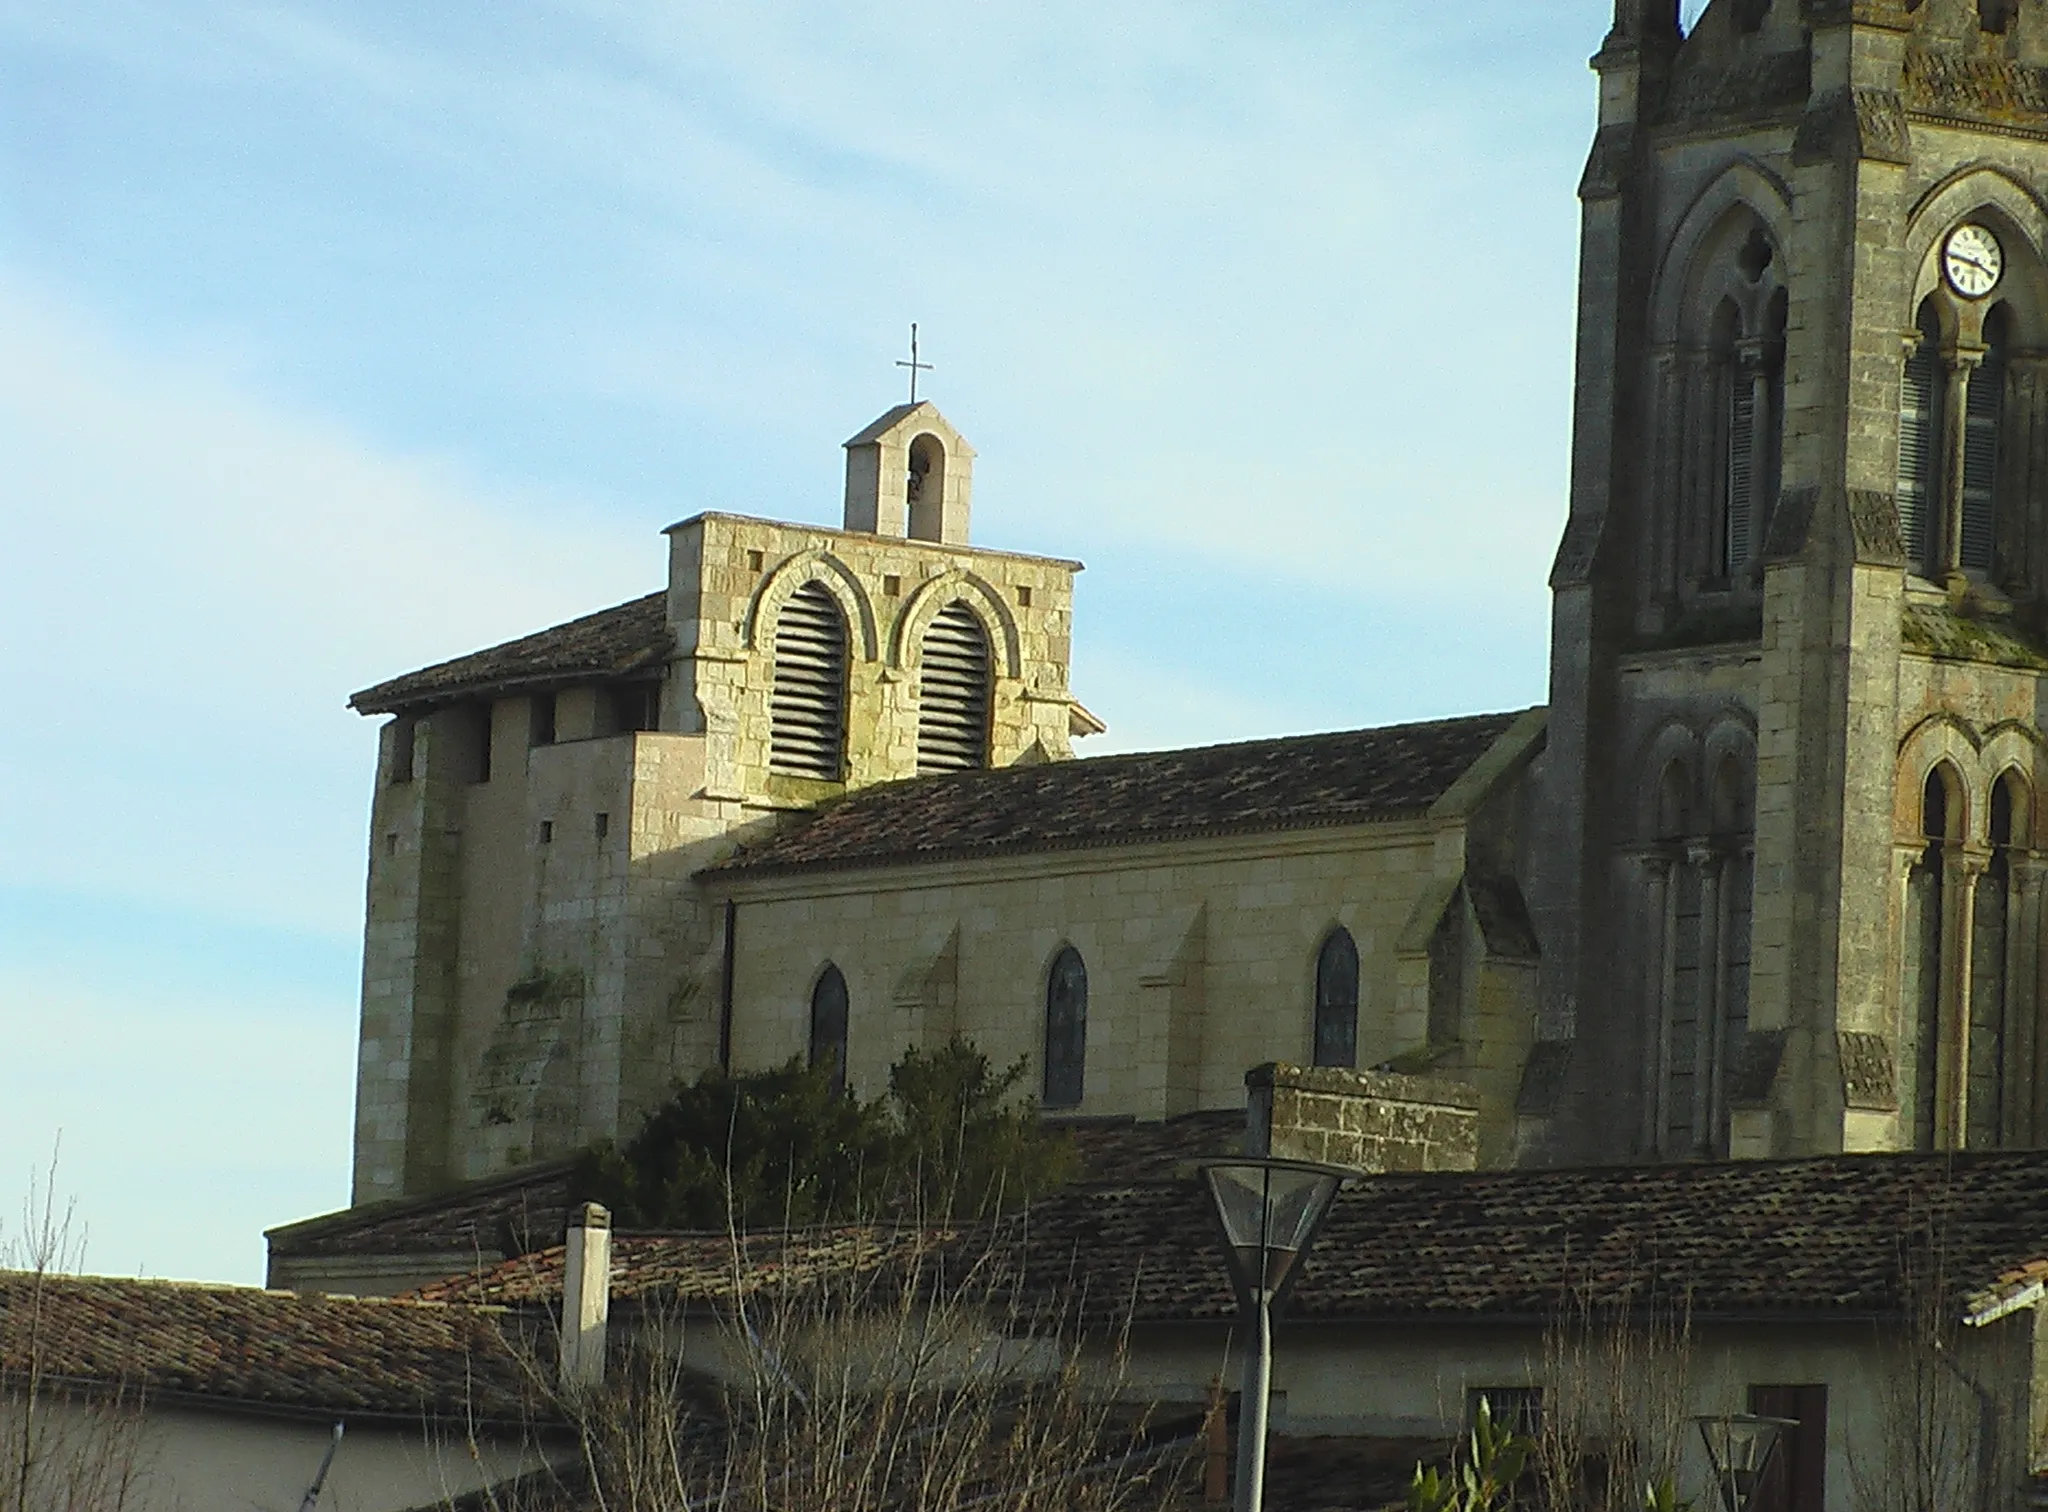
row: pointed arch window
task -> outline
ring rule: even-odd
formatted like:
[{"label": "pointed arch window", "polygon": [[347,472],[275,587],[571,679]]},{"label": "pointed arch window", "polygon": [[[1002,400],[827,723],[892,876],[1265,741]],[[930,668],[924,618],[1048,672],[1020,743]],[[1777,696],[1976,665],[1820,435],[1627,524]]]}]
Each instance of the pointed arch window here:
[{"label": "pointed arch window", "polygon": [[1062,947],[1053,960],[1047,976],[1044,1048],[1044,1105],[1052,1110],[1079,1107],[1084,1095],[1088,981],[1085,965],[1078,951],[1070,945]]},{"label": "pointed arch window", "polygon": [[786,603],[777,619],[774,640],[774,672],[771,699],[770,769],[778,773],[837,781],[843,774],[848,637],[846,618],[834,596],[815,579],[799,588]]},{"label": "pointed arch window", "polygon": [[922,641],[919,693],[918,772],[925,773],[975,768],[987,765],[991,695],[991,645],[981,620],[965,602],[955,600],[937,614]]},{"label": "pointed arch window", "polygon": [[1944,1115],[1946,1069],[1942,1032],[1950,863],[1960,821],[1960,781],[1946,766],[1936,766],[1928,775],[1922,788],[1921,829],[1923,848],[1908,877],[1901,990],[1911,1036],[1911,1091],[1906,1101],[1911,1113],[1914,1148],[1925,1151],[1951,1145],[1953,1122]]},{"label": "pointed arch window", "polygon": [[845,978],[836,965],[828,963],[813,986],[810,1009],[810,1038],[808,1063],[812,1068],[827,1070],[834,1095],[845,1092],[849,1027],[849,998]]},{"label": "pointed arch window", "polygon": [[1970,1016],[1967,1046],[1967,1143],[1970,1148],[1995,1148],[2018,1142],[2024,1133],[2015,1072],[2024,1057],[2012,1011],[2011,947],[2013,847],[2025,811],[2024,784],[2017,772],[2006,772],[1991,789],[1989,815],[1990,857],[1972,892]]},{"label": "pointed arch window", "polygon": [[1359,995],[1359,958],[1354,939],[1348,930],[1340,926],[1331,929],[1317,955],[1313,1036],[1314,1065],[1355,1069],[1357,1062],[1357,1030]]},{"label": "pointed arch window", "polygon": [[[1745,334],[1743,318],[1732,300],[1724,301],[1716,310],[1711,341],[1719,477],[1712,479],[1718,503],[1708,555],[1709,575],[1732,581],[1759,556],[1777,486],[1779,430],[1775,417],[1782,411],[1783,346],[1787,303],[1780,288],[1763,307],[1761,328]],[[1771,245],[1760,230],[1753,230],[1738,259],[1745,275],[1755,283],[1772,261]]]}]

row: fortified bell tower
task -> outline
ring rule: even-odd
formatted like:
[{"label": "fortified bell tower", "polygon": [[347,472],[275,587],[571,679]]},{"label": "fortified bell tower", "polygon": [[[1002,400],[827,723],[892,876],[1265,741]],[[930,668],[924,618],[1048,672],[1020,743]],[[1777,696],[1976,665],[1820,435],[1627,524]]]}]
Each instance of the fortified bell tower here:
[{"label": "fortified bell tower", "polygon": [[1544,1038],[1523,1096],[1532,1158],[1681,1158],[2048,1143],[2048,1033],[2043,1030],[2039,816],[2048,604],[2048,0],[1714,0],[1686,35],[1674,0],[1623,0],[1598,55],[1599,122],[1585,177],[1570,517],[1555,561],[1550,735],[1536,908],[1545,946]]}]

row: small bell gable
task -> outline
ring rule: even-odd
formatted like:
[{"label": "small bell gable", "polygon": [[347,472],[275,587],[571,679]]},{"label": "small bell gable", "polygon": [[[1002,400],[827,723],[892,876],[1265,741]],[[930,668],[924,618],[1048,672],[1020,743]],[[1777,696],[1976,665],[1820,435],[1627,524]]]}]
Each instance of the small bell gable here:
[{"label": "small bell gable", "polygon": [[973,449],[929,400],[893,407],[844,444],[847,454],[844,525],[847,530],[954,545],[968,544]]}]

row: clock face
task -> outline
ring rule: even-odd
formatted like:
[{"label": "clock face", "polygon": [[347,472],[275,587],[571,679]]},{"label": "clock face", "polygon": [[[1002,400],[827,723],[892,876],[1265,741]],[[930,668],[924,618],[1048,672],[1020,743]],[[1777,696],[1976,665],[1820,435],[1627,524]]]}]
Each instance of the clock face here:
[{"label": "clock face", "polygon": [[1982,225],[1968,224],[1958,228],[1950,234],[1944,247],[1943,264],[1946,277],[1956,292],[1968,298],[1979,298],[1989,293],[1999,280],[2002,270],[2002,249],[1993,234]]}]

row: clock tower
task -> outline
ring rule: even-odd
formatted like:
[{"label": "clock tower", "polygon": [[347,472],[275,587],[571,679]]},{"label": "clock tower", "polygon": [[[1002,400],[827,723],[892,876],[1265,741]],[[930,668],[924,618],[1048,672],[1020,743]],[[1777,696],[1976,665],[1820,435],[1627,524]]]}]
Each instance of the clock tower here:
[{"label": "clock tower", "polygon": [[1542,1038],[1522,1099],[1529,1159],[1761,1156],[1837,1150],[1988,1147],[2048,1143],[2048,1029],[2041,954],[2043,724],[2048,644],[2048,0],[1712,0],[1688,34],[1673,0],[1622,0],[1597,56],[1600,116],[1585,174],[1570,516],[1553,567],[1552,709],[1533,905],[1545,944]]}]

